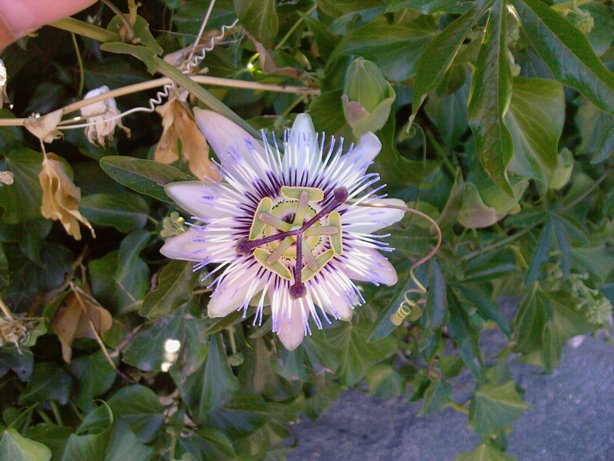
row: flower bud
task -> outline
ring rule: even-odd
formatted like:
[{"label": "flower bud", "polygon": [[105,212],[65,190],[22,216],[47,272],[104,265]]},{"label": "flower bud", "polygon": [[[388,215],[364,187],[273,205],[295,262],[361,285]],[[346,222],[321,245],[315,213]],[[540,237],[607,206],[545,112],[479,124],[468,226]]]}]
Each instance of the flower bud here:
[{"label": "flower bud", "polygon": [[369,131],[374,132],[382,128],[388,119],[396,95],[391,85],[387,82],[379,68],[373,63],[362,58],[356,58],[348,68],[345,77],[344,93],[342,98],[345,118],[352,129],[355,136],[359,137]]}]

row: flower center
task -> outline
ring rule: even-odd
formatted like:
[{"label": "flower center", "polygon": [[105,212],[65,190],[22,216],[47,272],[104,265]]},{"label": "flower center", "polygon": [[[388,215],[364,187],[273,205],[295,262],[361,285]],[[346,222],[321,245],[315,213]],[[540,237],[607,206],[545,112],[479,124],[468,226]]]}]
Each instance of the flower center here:
[{"label": "flower center", "polygon": [[290,296],[295,299],[303,297],[306,292],[304,283],[317,274],[337,254],[342,254],[342,230],[340,214],[335,209],[348,199],[348,190],[343,187],[333,190],[333,196],[327,205],[321,206],[325,194],[320,188],[282,186],[281,197],[275,201],[269,197],[263,198],[259,203],[249,233],[249,239],[239,241],[236,249],[239,254],[249,255],[253,249],[254,258],[264,267],[274,272],[283,278],[293,282],[290,288]]}]

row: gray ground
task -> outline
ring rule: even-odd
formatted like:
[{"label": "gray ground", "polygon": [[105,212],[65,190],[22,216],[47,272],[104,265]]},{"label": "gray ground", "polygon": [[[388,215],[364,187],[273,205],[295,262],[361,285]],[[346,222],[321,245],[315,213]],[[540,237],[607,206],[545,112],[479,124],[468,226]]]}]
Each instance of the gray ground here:
[{"label": "gray ground", "polygon": [[[598,339],[586,338],[578,348],[566,347],[560,367],[549,375],[543,375],[537,368],[517,365],[513,367],[513,372],[520,385],[526,390],[525,399],[531,407],[516,424],[510,437],[508,453],[523,461],[614,461],[614,348]],[[305,419],[293,429],[298,439],[298,447],[289,455],[289,461],[342,461],[349,460],[372,461],[452,461],[458,452],[472,450],[479,438],[466,426],[466,417],[450,408],[433,415],[418,417],[419,404],[408,404],[402,399],[379,400],[355,391],[347,391],[327,412],[314,422]]]}]

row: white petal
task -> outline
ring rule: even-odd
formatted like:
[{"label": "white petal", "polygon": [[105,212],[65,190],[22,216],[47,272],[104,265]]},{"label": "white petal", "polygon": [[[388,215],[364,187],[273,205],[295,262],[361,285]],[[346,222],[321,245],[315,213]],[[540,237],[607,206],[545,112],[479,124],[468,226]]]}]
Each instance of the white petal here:
[{"label": "white petal", "polygon": [[[359,206],[354,206],[342,214],[342,219],[343,229],[351,232],[364,233],[371,233],[391,225],[399,221],[403,218],[405,211],[391,208]],[[399,199],[379,199],[368,203],[401,206],[406,206],[405,202]]]},{"label": "white petal", "polygon": [[374,159],[381,150],[382,145],[379,139],[375,134],[369,132],[360,137],[358,145],[353,148],[345,157],[345,162],[347,166],[356,169],[361,172],[362,176]]},{"label": "white petal", "polygon": [[355,247],[344,253],[344,259],[340,263],[340,267],[349,278],[355,280],[387,285],[391,286],[396,284],[398,280],[397,274],[395,269],[390,262],[375,249],[364,247]]},{"label": "white petal", "polygon": [[277,333],[282,343],[287,350],[291,351],[297,348],[303,341],[305,328],[304,326],[305,322],[303,318],[302,310],[299,302],[293,301],[290,305],[286,307],[286,317],[292,311],[290,319],[284,318],[279,321],[279,325]]},{"label": "white petal", "polygon": [[258,294],[263,289],[263,281],[256,276],[257,269],[254,268],[246,270],[239,267],[234,270],[232,275],[225,278],[215,290],[208,305],[207,311],[209,317],[223,317],[246,305],[254,295]]},{"label": "white petal", "polygon": [[161,253],[168,258],[173,259],[202,262],[207,261],[209,257],[208,245],[203,240],[203,232],[200,230],[189,230],[172,238],[168,239],[160,250]]},{"label": "white petal", "polygon": [[172,199],[182,208],[190,212],[193,216],[205,218],[219,218],[233,216],[233,211],[224,200],[224,193],[218,187],[198,181],[186,181],[184,182],[176,182],[165,185],[165,190],[171,199]]},{"label": "white petal", "polygon": [[296,116],[296,117],[291,130],[291,137],[295,137],[300,139],[311,140],[315,139],[316,132],[311,118],[308,114],[300,114]]},{"label": "white petal", "polygon": [[241,162],[245,162],[260,172],[259,165],[259,160],[254,156],[262,154],[264,150],[259,142],[245,130],[235,123],[223,116],[213,111],[195,108],[194,113],[197,124],[220,160],[223,167],[233,173],[236,172],[236,168]]}]

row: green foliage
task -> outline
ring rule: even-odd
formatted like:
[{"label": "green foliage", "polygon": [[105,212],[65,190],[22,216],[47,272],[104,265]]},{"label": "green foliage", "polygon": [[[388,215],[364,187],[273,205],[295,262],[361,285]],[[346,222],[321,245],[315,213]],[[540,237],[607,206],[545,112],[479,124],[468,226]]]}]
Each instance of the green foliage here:
[{"label": "green foliage", "polygon": [[[504,451],[514,423],[528,408],[506,367],[513,357],[549,372],[558,366],[567,340],[589,332],[609,337],[614,280],[612,155],[614,151],[614,27],[609,2],[559,2],[552,6],[541,0],[452,1],[448,0],[308,0],[296,2],[217,0],[206,31],[218,31],[238,18],[242,33],[218,40],[205,35],[207,77],[233,79],[236,87],[202,87],[168,55],[192,45],[210,1],[160,0],[125,13],[132,30],[105,8],[82,13],[78,18],[95,17],[98,25],[75,19],[56,24],[77,34],[78,60],[68,32],[48,27],[4,51],[12,109],[0,110],[1,121],[52,111],[82,98],[83,90],[146,83],[155,73],[170,78],[189,93],[185,104],[207,107],[228,116],[254,135],[291,126],[296,113],[309,111],[317,129],[345,139],[346,146],[373,129],[383,145],[371,168],[388,186],[387,192],[437,220],[444,237],[439,253],[415,273],[427,294],[422,294],[408,269],[436,243],[429,224],[412,215],[388,231],[399,282],[393,287],[361,285],[366,304],[356,309],[351,323],[339,321],[314,330],[294,352],[282,349],[265,310],[263,323],[255,322],[253,308],[217,319],[206,316],[213,265],[195,271],[192,263],[166,260],[159,251],[164,239],[188,228],[164,190],[167,183],[194,179],[184,156],[168,165],[153,160],[163,127],[158,113],[137,112],[123,119],[132,137],[117,132],[107,146],[91,145],[82,130],[63,131],[65,137],[45,146],[69,164],[80,192],[72,195],[76,209],[95,228],[96,238],[83,231],[83,241],[73,241],[60,224],[43,218],[40,142],[21,127],[0,126],[0,298],[12,314],[0,313],[0,458],[19,461],[228,460],[282,459],[292,445],[289,427],[303,415],[316,419],[347,389],[354,386],[381,398],[405,396],[422,401],[421,416],[450,407],[468,414],[467,423],[482,439],[474,451],[458,454],[456,461],[510,461]],[[64,363],[58,336],[67,321],[67,303],[77,295],[95,312],[108,312],[112,324],[98,335],[86,328],[73,336],[71,363]],[[121,111],[148,105],[149,93],[138,92],[116,99]],[[484,331],[501,339],[499,351],[481,350]],[[244,82],[279,85],[269,92],[244,88]],[[293,87],[320,89],[320,95],[292,92]],[[466,375],[475,381],[474,391],[467,395]],[[181,138],[180,155],[189,140]]]}]

